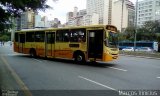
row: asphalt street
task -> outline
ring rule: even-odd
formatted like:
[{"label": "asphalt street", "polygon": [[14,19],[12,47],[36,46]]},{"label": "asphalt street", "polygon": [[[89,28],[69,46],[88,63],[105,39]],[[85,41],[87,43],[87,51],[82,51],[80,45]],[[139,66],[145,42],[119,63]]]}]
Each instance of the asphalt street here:
[{"label": "asphalt street", "polygon": [[[144,95],[136,91],[143,90],[151,91],[150,94],[144,96],[156,96],[160,95],[158,91],[155,92],[154,90],[160,90],[160,60],[151,58],[153,59],[125,56],[120,56],[118,60],[110,62],[104,63],[96,63],[76,64],[72,61],[68,60],[53,59],[35,58],[31,58],[27,55],[20,54],[13,52],[12,46],[0,46],[0,57],[1,63],[0,61],[1,66],[7,65],[7,70],[8,66],[13,74],[14,82],[13,86],[20,86],[18,87],[12,87],[16,89],[14,90],[19,90],[25,86],[26,90],[29,89],[32,95],[38,96],[38,90],[43,90],[43,94],[50,93],[44,91],[54,91],[58,93],[61,91],[66,91],[74,96],[73,91],[77,93],[81,93],[88,94],[87,96],[102,96],[109,93],[113,95],[114,92],[118,92],[121,90],[130,90],[132,91],[126,95],[130,96],[132,95],[140,96]],[[9,77],[1,78],[4,82],[5,80],[2,79],[10,78]],[[101,90],[102,95],[98,95]],[[119,93],[113,96],[121,95]],[[51,93],[51,96],[56,96]],[[109,96],[108,94],[104,96]],[[63,94],[67,96],[69,95]]]}]

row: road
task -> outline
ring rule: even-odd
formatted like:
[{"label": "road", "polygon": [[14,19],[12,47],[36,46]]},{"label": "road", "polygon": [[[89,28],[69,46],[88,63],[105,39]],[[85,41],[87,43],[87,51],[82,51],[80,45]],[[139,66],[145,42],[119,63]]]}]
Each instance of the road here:
[{"label": "road", "polygon": [[[9,79],[11,84],[14,90],[29,90],[27,94],[35,96],[47,96],[43,94],[51,94],[48,96],[69,96],[68,94],[76,96],[87,96],[117,96],[121,95],[119,90],[127,90],[128,93],[127,96],[135,96],[133,95],[140,96],[156,96],[160,95],[160,91],[153,91],[156,90],[160,90],[160,59],[153,59],[141,58],[126,56],[120,56],[118,60],[112,62],[95,64],[91,63],[83,64],[76,64],[72,61],[66,60],[58,60],[39,58],[31,58],[27,55],[20,54],[14,53],[11,46],[4,46],[0,48],[0,67],[6,66],[6,69],[11,72],[13,78],[7,77],[1,79],[5,81]],[[147,95],[142,94],[143,90],[147,90]],[[127,95],[125,93],[122,95]]]}]

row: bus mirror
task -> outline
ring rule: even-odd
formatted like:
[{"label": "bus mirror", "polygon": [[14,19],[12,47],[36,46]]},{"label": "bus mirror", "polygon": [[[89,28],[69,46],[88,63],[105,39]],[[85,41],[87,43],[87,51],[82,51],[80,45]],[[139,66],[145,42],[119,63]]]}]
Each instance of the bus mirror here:
[{"label": "bus mirror", "polygon": [[104,42],[106,46],[110,45],[108,43],[108,38],[107,38],[103,40],[105,41]]}]

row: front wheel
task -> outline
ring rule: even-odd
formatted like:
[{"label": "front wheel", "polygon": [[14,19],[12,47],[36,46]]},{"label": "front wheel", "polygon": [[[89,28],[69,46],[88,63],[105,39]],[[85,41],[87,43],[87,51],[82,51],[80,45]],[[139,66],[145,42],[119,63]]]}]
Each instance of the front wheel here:
[{"label": "front wheel", "polygon": [[75,59],[76,63],[85,63],[85,56],[82,54],[76,54]]}]

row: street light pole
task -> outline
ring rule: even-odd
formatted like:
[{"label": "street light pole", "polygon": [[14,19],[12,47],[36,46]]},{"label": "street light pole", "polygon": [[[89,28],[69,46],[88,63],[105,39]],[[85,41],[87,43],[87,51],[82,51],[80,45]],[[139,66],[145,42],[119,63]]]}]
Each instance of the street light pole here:
[{"label": "street light pole", "polygon": [[123,30],[123,15],[124,7],[123,9],[124,5],[124,0],[122,0],[122,8],[121,21],[121,33]]},{"label": "street light pole", "polygon": [[134,41],[134,52],[136,48],[137,35],[137,19],[138,7],[138,0],[136,0],[136,8],[135,21],[135,28]]}]

